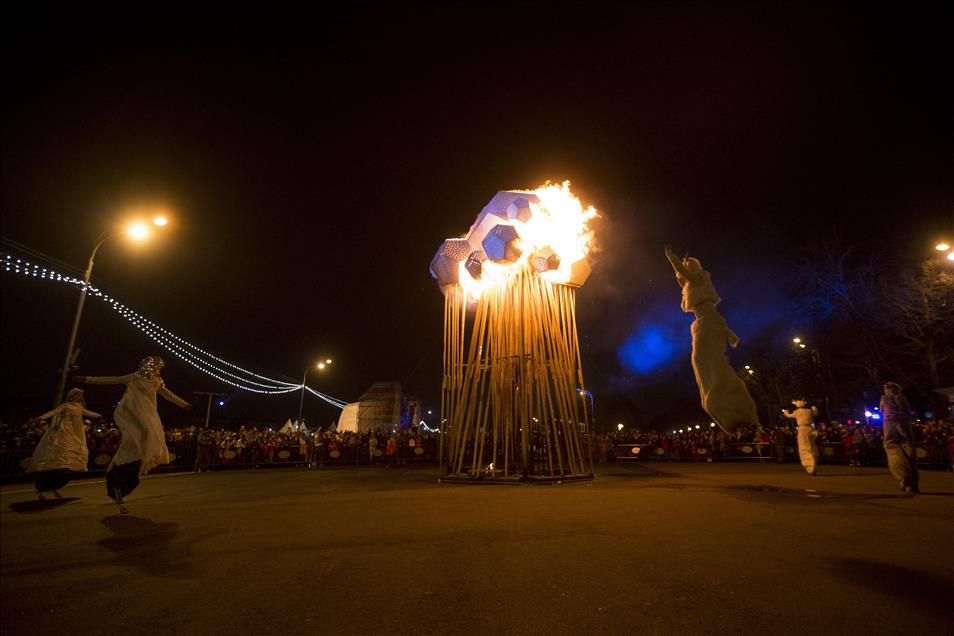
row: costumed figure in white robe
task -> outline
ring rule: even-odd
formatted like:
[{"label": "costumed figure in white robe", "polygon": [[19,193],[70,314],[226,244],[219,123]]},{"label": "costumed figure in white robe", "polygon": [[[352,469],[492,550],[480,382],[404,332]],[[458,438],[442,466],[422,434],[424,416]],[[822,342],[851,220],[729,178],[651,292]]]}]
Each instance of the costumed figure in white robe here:
[{"label": "costumed figure in white robe", "polygon": [[681,308],[685,313],[694,312],[695,319],[691,326],[692,342],[691,360],[700,395],[702,407],[725,432],[733,435],[740,425],[758,425],[758,419],[756,407],[745,385],[728,362],[726,355],[726,343],[735,348],[740,340],[715,308],[721,299],[712,285],[710,274],[702,269],[700,261],[694,258],[679,259],[670,247],[666,245],[666,255],[672,266],[682,290]]},{"label": "costumed figure in white robe", "polygon": [[137,372],[123,376],[75,377],[76,381],[91,384],[123,384],[127,388],[114,414],[114,420],[121,433],[121,442],[108,467],[106,477],[107,493],[119,506],[121,512],[126,513],[122,498],[130,493],[139,485],[139,477],[146,474],[155,466],[169,463],[170,458],[157,408],[156,395],[160,395],[177,406],[188,409],[191,405],[166,388],[160,374],[165,362],[158,356],[147,356],[140,363]]},{"label": "costumed figure in white robe", "polygon": [[803,467],[810,476],[816,476],[816,446],[814,440],[817,434],[812,425],[814,417],[818,413],[817,408],[813,406],[809,408],[806,401],[801,399],[796,399],[791,402],[796,408],[792,411],[782,410],[783,416],[796,420],[797,427],[797,439],[800,461]]},{"label": "costumed figure in white robe", "polygon": [[883,444],[887,457],[890,473],[899,481],[902,491],[912,493],[919,493],[919,472],[917,466],[916,441],[912,424],[911,409],[898,384],[893,382],[889,382],[884,385],[884,393],[879,404],[883,419]]},{"label": "costumed figure in white robe", "polygon": [[58,490],[66,485],[70,478],[72,472],[87,472],[88,450],[85,432],[84,417],[101,418],[101,414],[85,409],[84,393],[81,389],[73,388],[68,393],[65,401],[50,411],[39,416],[40,420],[53,419],[34,450],[30,463],[29,471],[33,477],[39,499],[44,499],[44,492],[52,492],[55,497],[61,496]]}]

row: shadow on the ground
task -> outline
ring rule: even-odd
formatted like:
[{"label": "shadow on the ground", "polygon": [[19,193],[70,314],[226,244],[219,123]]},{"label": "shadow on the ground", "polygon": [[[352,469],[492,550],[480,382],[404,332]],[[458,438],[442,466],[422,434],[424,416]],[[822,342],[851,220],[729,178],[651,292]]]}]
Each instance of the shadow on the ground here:
[{"label": "shadow on the ground", "polygon": [[24,514],[37,513],[52,509],[58,508],[79,499],[78,497],[61,497],[41,500],[37,499],[21,502],[15,502],[8,505],[11,511]]},{"label": "shadow on the ground", "polygon": [[679,476],[677,473],[664,471],[659,469],[642,466],[635,466],[631,467],[615,467],[602,471],[597,471],[597,475],[601,478],[634,478],[657,477],[674,477]]},{"label": "shadow on the ground", "polygon": [[193,545],[199,541],[221,533],[223,531],[211,531],[189,539],[178,539],[179,524],[171,522],[158,523],[144,518],[122,515],[116,515],[103,518],[102,522],[114,535],[98,541],[98,544],[114,552],[121,561],[137,567],[145,574],[161,577],[176,578],[195,578],[201,575],[201,571],[193,559]]},{"label": "shadow on the ground", "polygon": [[886,563],[846,557],[829,557],[826,562],[834,576],[840,577],[856,585],[877,591],[893,598],[899,606],[912,606],[936,614],[942,618],[949,618],[951,610],[954,605],[954,580],[937,574]]},{"label": "shadow on the ground", "polygon": [[885,475],[883,472],[851,473],[836,473],[816,472],[815,478],[825,478],[850,477],[854,478],[875,477],[884,479]]}]

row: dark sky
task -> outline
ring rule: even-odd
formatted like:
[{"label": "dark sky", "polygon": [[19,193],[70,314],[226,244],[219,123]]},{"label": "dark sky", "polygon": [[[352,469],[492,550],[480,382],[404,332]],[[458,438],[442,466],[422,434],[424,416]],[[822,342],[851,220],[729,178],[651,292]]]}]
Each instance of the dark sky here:
[{"label": "dark sky", "polygon": [[[164,204],[174,218],[163,237],[135,249],[118,239],[106,244],[97,260],[93,281],[159,324],[228,360],[266,373],[295,378],[318,356],[335,358],[332,370],[311,376],[313,387],[353,401],[375,380],[395,379],[433,406],[439,397],[442,298],[426,267],[442,239],[463,233],[495,191],[570,179],[577,194],[601,210],[594,274],[579,294],[586,374],[605,420],[640,416],[646,403],[694,398],[687,354],[688,318],[665,373],[641,378],[619,353],[654,313],[672,313],[679,292],[661,250],[666,242],[699,256],[724,294],[726,314],[743,322],[742,338],[784,321],[791,300],[779,282],[812,237],[830,235],[858,241],[882,238],[895,250],[922,250],[954,224],[952,59],[945,19],[927,8],[825,8],[813,4],[776,6],[657,3],[577,12],[527,2],[497,13],[462,3],[425,11],[384,12],[361,7],[346,15],[175,14],[154,9],[97,15],[46,10],[5,21],[3,43],[2,235],[81,269],[96,237],[136,205]],[[16,403],[51,399],[75,304],[76,292],[3,274],[3,395],[5,412]],[[92,299],[80,331],[81,365],[90,374],[123,373],[157,347]],[[227,416],[295,417],[298,396],[263,398],[235,394],[221,412]],[[191,391],[229,389],[167,359],[169,385],[189,399]],[[324,423],[336,413],[311,398],[305,416]]]}]

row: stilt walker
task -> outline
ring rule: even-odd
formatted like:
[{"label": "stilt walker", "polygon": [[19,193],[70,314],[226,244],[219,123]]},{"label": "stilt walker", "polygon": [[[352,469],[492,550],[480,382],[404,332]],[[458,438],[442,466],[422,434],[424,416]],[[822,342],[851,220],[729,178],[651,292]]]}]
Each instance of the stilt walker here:
[{"label": "stilt walker", "polygon": [[799,455],[801,464],[809,476],[816,476],[816,453],[814,439],[816,433],[813,428],[813,420],[818,412],[816,407],[808,407],[806,401],[801,399],[796,399],[791,402],[796,408],[792,411],[782,410],[784,416],[791,419],[795,419],[798,426],[797,436]]},{"label": "stilt walker", "polygon": [[45,499],[44,493],[51,491],[54,497],[61,497],[59,490],[67,484],[72,472],[87,472],[88,451],[83,417],[102,418],[101,414],[85,409],[84,392],[80,389],[74,388],[69,391],[65,401],[52,410],[39,416],[40,421],[52,418],[52,422],[36,447],[31,458],[29,471],[33,476],[39,500]]},{"label": "stilt walker", "polygon": [[166,387],[160,375],[165,363],[159,356],[146,356],[140,363],[137,372],[123,376],[77,377],[76,381],[89,384],[123,384],[127,388],[114,414],[115,422],[122,435],[120,445],[107,469],[106,481],[107,493],[118,505],[121,513],[127,513],[124,503],[124,497],[132,492],[139,484],[139,477],[146,474],[155,466],[169,463],[170,458],[157,408],[156,394],[184,409],[190,408],[190,404],[176,395]]}]

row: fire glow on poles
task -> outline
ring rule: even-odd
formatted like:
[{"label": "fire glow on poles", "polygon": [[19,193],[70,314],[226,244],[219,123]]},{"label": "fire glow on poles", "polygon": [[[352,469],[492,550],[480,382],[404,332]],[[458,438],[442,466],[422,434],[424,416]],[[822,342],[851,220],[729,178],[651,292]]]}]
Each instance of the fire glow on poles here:
[{"label": "fire glow on poles", "polygon": [[542,186],[533,191],[500,191],[493,197],[464,238],[446,239],[431,262],[431,272],[445,296],[443,374],[441,420],[441,459],[446,461],[447,479],[529,481],[592,477],[592,457],[581,436],[588,431],[591,417],[585,398],[575,311],[575,289],[583,284],[591,271],[587,259],[593,236],[587,223],[598,215],[593,207],[584,207],[565,184]]}]

